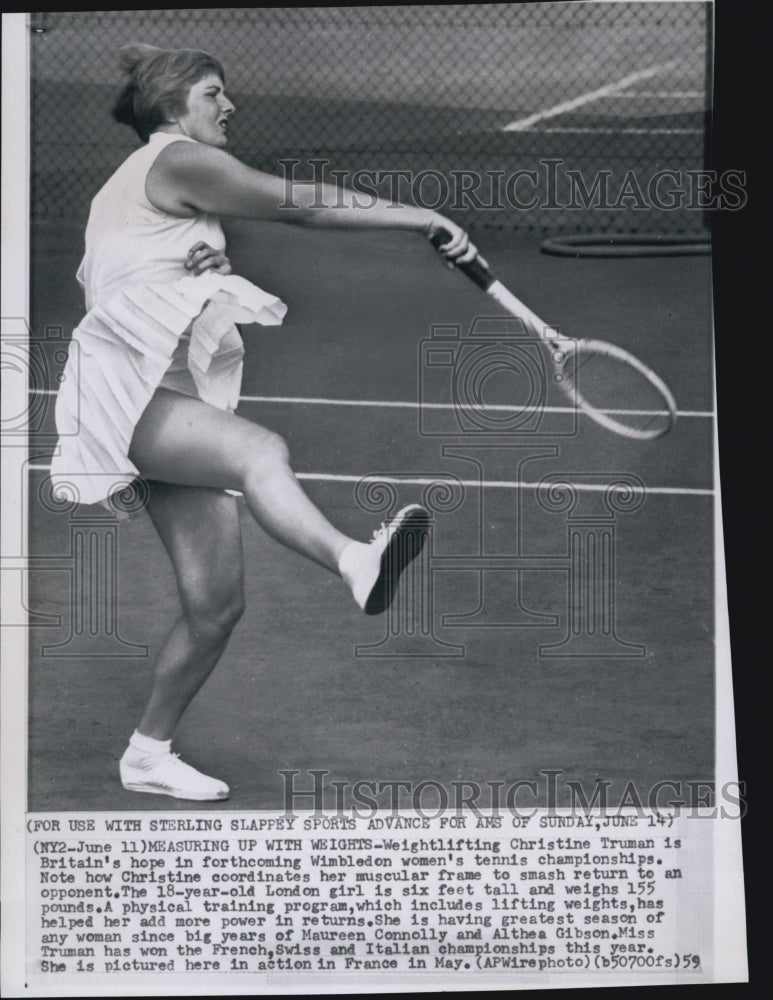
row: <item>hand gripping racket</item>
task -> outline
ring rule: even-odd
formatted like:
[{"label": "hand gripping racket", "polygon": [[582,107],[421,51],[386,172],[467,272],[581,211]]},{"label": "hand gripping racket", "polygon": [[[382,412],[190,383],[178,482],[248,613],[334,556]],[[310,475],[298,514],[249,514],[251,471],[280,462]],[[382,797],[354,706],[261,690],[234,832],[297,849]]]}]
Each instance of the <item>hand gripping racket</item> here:
[{"label": "hand gripping racket", "polygon": [[[528,333],[540,340],[548,352],[555,382],[575,407],[602,426],[625,437],[641,440],[649,440],[661,437],[673,428],[677,413],[676,402],[669,388],[658,375],[636,357],[618,346],[599,340],[572,339],[546,324],[497,280],[480,257],[455,266],[485,291],[511,315],[519,319]],[[437,248],[447,242],[449,234],[441,231],[430,238]]]}]

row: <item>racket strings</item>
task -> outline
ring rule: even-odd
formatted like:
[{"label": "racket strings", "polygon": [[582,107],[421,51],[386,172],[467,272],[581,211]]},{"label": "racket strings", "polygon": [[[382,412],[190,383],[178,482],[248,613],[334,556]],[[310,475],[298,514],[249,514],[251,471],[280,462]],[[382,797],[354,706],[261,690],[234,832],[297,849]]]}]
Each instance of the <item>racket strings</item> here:
[{"label": "racket strings", "polygon": [[675,419],[675,407],[670,393],[657,376],[620,349],[613,351],[581,343],[567,357],[557,374],[559,385],[575,405],[601,424],[627,436],[643,439],[657,438],[669,431]]}]

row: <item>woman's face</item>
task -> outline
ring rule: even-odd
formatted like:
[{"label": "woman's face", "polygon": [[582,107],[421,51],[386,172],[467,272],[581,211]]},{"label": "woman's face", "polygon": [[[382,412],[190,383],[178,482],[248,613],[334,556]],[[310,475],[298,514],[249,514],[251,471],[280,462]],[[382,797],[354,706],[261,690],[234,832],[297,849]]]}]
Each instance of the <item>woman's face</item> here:
[{"label": "woman's face", "polygon": [[189,91],[186,111],[176,122],[183,134],[203,143],[224,148],[228,141],[227,133],[228,121],[235,108],[225,93],[223,82],[219,76],[213,73],[204,77],[193,85]]}]

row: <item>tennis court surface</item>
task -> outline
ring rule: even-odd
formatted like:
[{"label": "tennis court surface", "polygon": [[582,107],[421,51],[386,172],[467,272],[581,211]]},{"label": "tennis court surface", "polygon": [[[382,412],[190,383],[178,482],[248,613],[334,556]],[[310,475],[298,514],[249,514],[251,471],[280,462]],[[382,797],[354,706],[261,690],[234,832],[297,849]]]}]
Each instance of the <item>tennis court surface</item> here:
[{"label": "tennis court surface", "polygon": [[[483,233],[478,240],[498,274],[544,317],[574,335],[606,338],[632,350],[668,378],[682,412],[674,430],[662,440],[642,443],[619,438],[581,418],[574,434],[507,433],[484,444],[472,434],[421,433],[418,386],[424,376],[420,344],[438,323],[468,330],[476,317],[497,317],[496,307],[460,275],[445,269],[427,242],[408,234],[325,234],[274,225],[231,226],[230,250],[236,271],[283,296],[292,308],[282,329],[244,328],[247,356],[241,413],[284,434],[308,492],[337,525],[365,538],[384,516],[356,499],[356,483],[363,475],[387,476],[401,504],[422,499],[427,481],[461,480],[463,496],[434,512],[432,629],[424,636],[411,606],[394,627],[389,616],[365,619],[337,580],[271,541],[244,515],[248,609],[221,663],[183,720],[176,745],[185,758],[230,782],[229,809],[283,808],[281,769],[327,768],[331,780],[504,781],[531,779],[543,768],[557,768],[592,791],[597,779],[645,788],[659,779],[710,780],[713,773],[713,517],[710,274],[708,258],[577,261],[540,255],[538,239]],[[62,621],[32,631],[30,674],[30,808],[37,809],[190,808],[182,802],[124,792],[117,781],[117,760],[140,712],[150,679],[153,655],[178,609],[172,570],[144,512],[112,525],[82,519],[93,507],[53,512],[39,501],[46,457],[39,455],[30,479],[30,551],[57,563],[30,575],[30,609]],[[533,486],[549,475],[580,485],[633,476],[647,489],[643,505],[615,520],[615,631],[621,642],[644,648],[643,655],[560,657],[545,648],[565,639],[568,619],[567,534],[571,512],[546,510]],[[89,656],[88,624],[74,620],[71,539],[78,531],[115,538],[117,637],[142,648],[115,645],[111,656]],[[49,324],[60,301],[78,318],[72,276],[79,252],[60,249],[36,254],[37,316]],[[541,556],[552,568],[481,570],[480,554]],[[604,511],[595,501],[578,512],[593,517]],[[583,505],[596,495],[579,489]]]}]

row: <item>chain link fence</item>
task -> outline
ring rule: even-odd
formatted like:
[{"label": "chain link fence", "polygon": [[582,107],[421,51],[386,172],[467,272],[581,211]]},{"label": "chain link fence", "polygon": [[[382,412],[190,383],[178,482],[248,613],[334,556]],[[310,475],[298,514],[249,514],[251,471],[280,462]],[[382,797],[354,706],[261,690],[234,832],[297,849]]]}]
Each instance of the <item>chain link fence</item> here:
[{"label": "chain link fence", "polygon": [[465,226],[481,225],[561,232],[697,232],[706,223],[700,202],[701,172],[707,167],[710,112],[711,6],[700,2],[635,2],[583,2],[332,8],[208,9],[36,13],[30,19],[32,62],[32,210],[35,217],[85,222],[91,197],[138,142],[131,130],[112,121],[110,109],[121,87],[117,50],[129,41],[208,50],[225,65],[227,89],[237,108],[230,133],[229,150],[250,165],[299,180],[324,175],[371,192],[443,211]]}]

